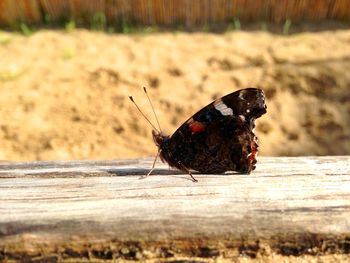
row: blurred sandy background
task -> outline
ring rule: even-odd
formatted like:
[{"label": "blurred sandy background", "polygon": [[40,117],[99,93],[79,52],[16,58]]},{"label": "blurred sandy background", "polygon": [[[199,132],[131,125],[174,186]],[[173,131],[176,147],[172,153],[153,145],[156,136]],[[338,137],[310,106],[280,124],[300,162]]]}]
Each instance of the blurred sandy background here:
[{"label": "blurred sandy background", "polygon": [[147,86],[162,127],[168,134],[172,134],[187,118],[214,99],[238,89],[252,86],[262,88],[267,96],[268,113],[259,119],[256,132],[260,141],[260,153],[265,156],[326,155],[342,155],[350,153],[350,30],[321,30],[317,32],[305,32],[286,36],[265,31],[233,31],[225,33],[189,33],[179,32],[140,34],[110,34],[79,29],[68,32],[61,30],[41,30],[27,36],[0,30],[0,160],[48,160],[129,158],[154,155],[156,150],[151,137],[151,128],[129,101],[128,95],[133,95],[141,108],[154,120],[148,103],[142,91],[142,86]]}]

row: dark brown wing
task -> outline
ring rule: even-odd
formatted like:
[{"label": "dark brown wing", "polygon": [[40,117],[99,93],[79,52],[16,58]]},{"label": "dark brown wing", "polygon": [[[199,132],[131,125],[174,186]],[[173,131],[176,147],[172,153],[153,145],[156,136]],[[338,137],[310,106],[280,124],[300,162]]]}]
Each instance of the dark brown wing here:
[{"label": "dark brown wing", "polygon": [[216,100],[202,109],[185,122],[170,138],[161,145],[161,157],[167,161],[170,165],[182,169],[183,166],[204,173],[222,173],[226,171],[236,171],[244,173],[248,173],[255,168],[257,147],[256,137],[253,132],[254,124],[255,119],[266,113],[265,97],[262,90],[254,88],[248,88],[234,92]]}]

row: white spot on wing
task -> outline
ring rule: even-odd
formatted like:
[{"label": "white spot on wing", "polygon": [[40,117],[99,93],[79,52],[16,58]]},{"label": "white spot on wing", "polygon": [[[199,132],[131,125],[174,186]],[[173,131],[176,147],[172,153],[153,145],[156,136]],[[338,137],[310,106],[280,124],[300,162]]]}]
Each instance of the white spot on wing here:
[{"label": "white spot on wing", "polygon": [[220,98],[219,100],[218,100],[214,102],[214,106],[216,110],[220,111],[221,114],[225,116],[233,115],[233,110],[226,105]]},{"label": "white spot on wing", "polygon": [[242,100],[245,100],[244,95],[246,92],[245,90],[241,90],[239,93],[239,94],[238,98]]}]

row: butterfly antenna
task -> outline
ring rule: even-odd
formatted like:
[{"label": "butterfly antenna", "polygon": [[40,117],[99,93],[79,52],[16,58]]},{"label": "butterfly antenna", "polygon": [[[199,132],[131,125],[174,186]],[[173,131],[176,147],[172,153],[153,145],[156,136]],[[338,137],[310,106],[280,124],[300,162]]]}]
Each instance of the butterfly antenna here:
[{"label": "butterfly antenna", "polygon": [[141,110],[135,102],[132,96],[129,96],[129,98],[136,107],[141,114],[148,122],[153,128],[154,129],[159,133],[161,132],[150,122],[150,121],[146,116]]},{"label": "butterfly antenna", "polygon": [[147,91],[146,87],[143,87],[145,93],[151,106],[153,112],[157,123],[160,131],[162,132],[162,130],[160,126],[160,124],[155,111],[152,103],[147,92]]}]

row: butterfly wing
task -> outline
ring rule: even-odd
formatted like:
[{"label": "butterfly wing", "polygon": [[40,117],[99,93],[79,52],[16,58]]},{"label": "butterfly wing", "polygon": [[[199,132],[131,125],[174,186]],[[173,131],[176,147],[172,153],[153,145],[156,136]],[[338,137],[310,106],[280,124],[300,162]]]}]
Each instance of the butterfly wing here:
[{"label": "butterfly wing", "polygon": [[239,90],[214,101],[199,111],[178,128],[172,136],[161,145],[161,158],[173,166],[183,170],[183,167],[190,169],[196,170],[202,173],[222,173],[226,171],[236,171],[244,173],[248,173],[255,168],[257,149],[257,139],[253,132],[255,125],[255,119],[266,113],[265,95],[261,89],[253,88],[246,88],[248,89]]}]

